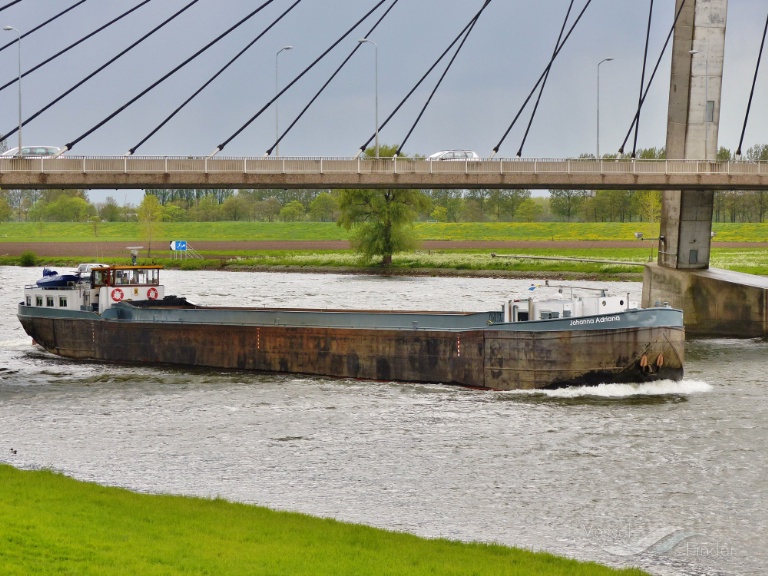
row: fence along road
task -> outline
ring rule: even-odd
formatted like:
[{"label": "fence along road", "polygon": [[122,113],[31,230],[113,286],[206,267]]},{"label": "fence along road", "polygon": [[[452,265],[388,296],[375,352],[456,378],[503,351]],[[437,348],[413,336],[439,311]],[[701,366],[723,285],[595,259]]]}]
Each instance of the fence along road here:
[{"label": "fence along road", "polygon": [[160,188],[309,189],[359,188],[470,189],[486,188],[503,189],[623,189],[682,190],[686,189],[737,190],[768,189],[768,162],[728,162],[677,160],[501,159],[469,161],[439,161],[399,158],[326,158],[126,157],[83,157],[63,156],[56,158],[0,158],[0,189],[155,189]]}]

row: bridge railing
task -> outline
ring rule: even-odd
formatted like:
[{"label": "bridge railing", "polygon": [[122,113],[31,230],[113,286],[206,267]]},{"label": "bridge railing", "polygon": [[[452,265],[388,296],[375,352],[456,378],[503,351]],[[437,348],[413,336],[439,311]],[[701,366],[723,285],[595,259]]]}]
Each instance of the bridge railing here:
[{"label": "bridge railing", "polygon": [[671,175],[768,175],[768,162],[727,162],[694,160],[568,159],[509,159],[505,158],[453,161],[439,161],[403,158],[353,158],[291,157],[269,158],[199,157],[85,157],[64,156],[57,158],[30,158],[0,157],[0,173],[24,172],[35,173],[175,173],[179,172],[202,173],[288,174],[412,174],[604,174]]}]

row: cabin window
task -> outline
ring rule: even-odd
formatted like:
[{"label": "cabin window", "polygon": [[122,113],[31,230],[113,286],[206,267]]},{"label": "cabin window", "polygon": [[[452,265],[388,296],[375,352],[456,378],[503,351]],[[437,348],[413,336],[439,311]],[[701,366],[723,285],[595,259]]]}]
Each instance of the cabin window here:
[{"label": "cabin window", "polygon": [[59,299],[59,307],[64,308],[68,307],[67,306],[67,298],[64,296],[60,296]]},{"label": "cabin window", "polygon": [[91,283],[93,287],[103,286],[105,282],[105,275],[106,275],[105,271],[97,270],[96,271],[92,271],[91,276]]},{"label": "cabin window", "polygon": [[46,299],[46,306],[49,307],[53,307],[54,305],[54,297],[52,296],[47,296]]},{"label": "cabin window", "polygon": [[38,295],[37,297],[36,295],[36,306],[40,307],[43,306],[43,300],[42,296]]},{"label": "cabin window", "polygon": [[31,306],[31,296],[26,296],[26,306]]}]

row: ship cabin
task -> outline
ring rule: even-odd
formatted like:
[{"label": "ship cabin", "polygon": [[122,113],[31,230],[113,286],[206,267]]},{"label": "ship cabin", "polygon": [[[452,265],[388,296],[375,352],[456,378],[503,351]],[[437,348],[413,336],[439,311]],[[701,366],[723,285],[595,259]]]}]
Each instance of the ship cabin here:
[{"label": "ship cabin", "polygon": [[164,287],[160,283],[160,271],[163,267],[158,265],[136,266],[111,266],[96,264],[92,265],[81,265],[75,275],[75,280],[57,285],[40,281],[35,285],[25,286],[25,306],[54,309],[96,312],[100,314],[118,302],[144,301],[162,299],[164,295]]},{"label": "ship cabin", "polygon": [[639,308],[639,302],[629,300],[629,295],[619,296],[608,296],[605,291],[600,291],[600,295],[578,295],[572,294],[567,298],[561,293],[555,298],[536,299],[532,298],[509,300],[504,307],[505,322],[520,322],[538,320],[546,320],[564,318],[576,318],[580,317],[607,314],[613,314]]}]

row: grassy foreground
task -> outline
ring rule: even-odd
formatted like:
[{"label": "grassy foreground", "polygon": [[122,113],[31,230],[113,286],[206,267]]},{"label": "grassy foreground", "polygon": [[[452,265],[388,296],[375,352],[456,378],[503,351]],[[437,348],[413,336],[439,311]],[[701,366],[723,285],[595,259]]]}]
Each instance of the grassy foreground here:
[{"label": "grassy foreground", "polygon": [[7,575],[55,574],[148,576],[184,574],[237,575],[338,575],[342,574],[389,575],[545,575],[612,575],[641,576],[647,573],[636,569],[614,570],[591,563],[580,563],[543,553],[535,553],[494,545],[462,543],[444,540],[432,540],[334,521],[214,500],[136,494],[129,491],[84,483],[47,471],[25,472],[0,464],[0,573]]}]

